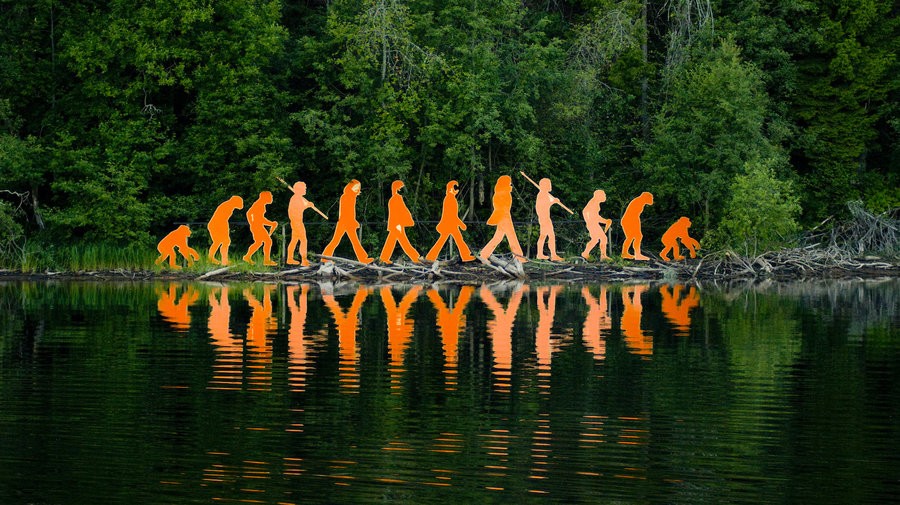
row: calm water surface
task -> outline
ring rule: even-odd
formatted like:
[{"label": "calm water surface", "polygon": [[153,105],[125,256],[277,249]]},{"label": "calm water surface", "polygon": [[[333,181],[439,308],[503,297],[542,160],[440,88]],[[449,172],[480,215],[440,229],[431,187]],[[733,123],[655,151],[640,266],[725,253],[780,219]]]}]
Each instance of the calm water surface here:
[{"label": "calm water surface", "polygon": [[0,503],[269,503],[499,503],[547,501],[566,503],[886,503],[900,498],[900,279],[887,281],[801,284],[727,288],[660,285],[381,287],[240,284],[0,283]]}]

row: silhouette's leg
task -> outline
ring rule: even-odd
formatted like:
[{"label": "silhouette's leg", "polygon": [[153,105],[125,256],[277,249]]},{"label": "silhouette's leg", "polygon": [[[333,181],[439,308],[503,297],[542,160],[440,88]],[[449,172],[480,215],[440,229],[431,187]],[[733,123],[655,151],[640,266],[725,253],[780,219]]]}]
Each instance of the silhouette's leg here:
[{"label": "silhouette's leg", "polygon": [[425,257],[430,261],[436,261],[441,250],[449,237],[449,235],[441,234],[438,240],[428,252]]},{"label": "silhouette's leg", "polygon": [[401,247],[407,256],[415,263],[420,263],[421,256],[417,250],[413,247],[405,232],[398,232],[399,238],[399,243]]},{"label": "silhouette's leg", "polygon": [[461,260],[465,262],[473,260],[474,258],[469,248],[463,239],[460,230],[456,229],[455,231],[451,232],[450,236],[452,236],[460,253]]},{"label": "silhouette's leg", "polygon": [[495,233],[493,236],[480,252],[479,257],[484,260],[487,260],[489,256],[493,253],[497,246],[501,242],[504,235],[499,226],[495,229]]},{"label": "silhouette's leg", "polygon": [[354,252],[360,262],[367,263],[372,263],[374,260],[370,258],[360,242],[359,238],[355,230],[351,230],[346,233],[353,247]]}]

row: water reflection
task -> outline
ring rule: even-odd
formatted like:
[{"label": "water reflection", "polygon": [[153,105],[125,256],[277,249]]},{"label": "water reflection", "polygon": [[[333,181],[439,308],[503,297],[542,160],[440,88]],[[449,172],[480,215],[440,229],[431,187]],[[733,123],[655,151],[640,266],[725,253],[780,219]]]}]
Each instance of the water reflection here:
[{"label": "water reflection", "polygon": [[322,291],[322,300],[331,312],[334,323],[338,333],[340,356],[341,384],[346,389],[353,390],[359,386],[358,362],[358,354],[356,344],[356,339],[359,326],[359,316],[362,306],[369,294],[369,288],[360,287],[356,292],[349,308],[345,312],[331,292]]},{"label": "water reflection", "polygon": [[166,291],[160,292],[157,307],[160,314],[164,320],[171,324],[172,328],[177,332],[186,332],[190,328],[191,318],[189,311],[190,306],[194,304],[199,298],[199,293],[194,286],[190,285],[182,291],[180,298],[178,295],[179,287],[179,283],[171,283]]},{"label": "water reflection", "polygon": [[482,301],[493,314],[493,319],[487,323],[487,334],[491,342],[494,366],[493,371],[495,378],[494,386],[498,389],[504,391],[509,392],[512,369],[512,336],[515,319],[524,294],[529,290],[528,285],[522,285],[514,289],[510,295],[506,307],[498,301],[494,294],[487,286],[483,285],[479,290],[479,294]]},{"label": "water reflection", "polygon": [[682,297],[682,291],[685,286],[679,285],[672,286],[666,285],[660,286],[661,304],[661,310],[673,327],[675,334],[681,336],[689,336],[691,323],[690,311],[698,306],[700,301],[699,294],[695,286],[689,286],[687,292]]},{"label": "water reflection", "polygon": [[243,382],[243,347],[241,338],[231,332],[230,322],[231,310],[229,299],[229,289],[226,285],[217,290],[210,291],[208,295],[210,310],[208,321],[208,330],[215,353],[215,361],[213,365],[213,377],[209,384],[209,389],[240,390]]},{"label": "water reflection", "polygon": [[630,352],[646,358],[653,354],[653,337],[642,329],[641,322],[643,308],[642,301],[642,295],[649,290],[649,285],[630,285],[622,287],[622,299],[623,309],[620,323],[626,344]]},{"label": "water reflection", "polygon": [[437,314],[436,323],[440,333],[445,362],[444,369],[446,386],[447,390],[453,390],[457,383],[459,335],[466,325],[466,320],[464,312],[475,290],[473,286],[466,285],[461,288],[454,302],[451,292],[449,302],[445,302],[440,293],[435,289],[431,289],[426,293]]},{"label": "water reflection", "polygon": [[422,290],[422,286],[414,286],[405,293],[399,303],[396,302],[390,287],[385,286],[380,289],[380,296],[386,312],[388,343],[389,350],[392,388],[399,389],[399,377],[403,372],[403,362],[404,354],[409,343],[414,329],[412,320],[407,316],[412,305],[417,299]]},{"label": "water reflection", "polygon": [[582,287],[581,292],[583,298],[588,307],[588,312],[583,327],[583,339],[585,343],[592,351],[596,360],[604,360],[606,351],[605,338],[612,327],[612,320],[608,313],[608,298],[607,287],[601,284],[599,294],[596,298],[592,295],[589,286]]},{"label": "water reflection", "polygon": [[262,301],[256,298],[252,290],[248,288],[243,290],[243,294],[252,311],[247,328],[247,341],[248,347],[247,358],[248,362],[246,366],[249,370],[248,385],[250,390],[261,390],[266,391],[270,389],[272,376],[272,343],[270,339],[277,328],[277,322],[273,316],[272,293],[277,287],[273,285],[262,285],[263,292]]}]

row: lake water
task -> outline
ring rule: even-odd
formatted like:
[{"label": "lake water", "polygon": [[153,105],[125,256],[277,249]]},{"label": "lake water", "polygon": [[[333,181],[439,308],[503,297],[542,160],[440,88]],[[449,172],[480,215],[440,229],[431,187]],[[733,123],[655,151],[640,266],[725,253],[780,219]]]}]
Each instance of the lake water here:
[{"label": "lake water", "polygon": [[410,287],[165,283],[0,283],[0,504],[193,503],[585,503],[884,503],[900,501],[900,279],[878,282],[829,282],[728,288],[652,285]]}]

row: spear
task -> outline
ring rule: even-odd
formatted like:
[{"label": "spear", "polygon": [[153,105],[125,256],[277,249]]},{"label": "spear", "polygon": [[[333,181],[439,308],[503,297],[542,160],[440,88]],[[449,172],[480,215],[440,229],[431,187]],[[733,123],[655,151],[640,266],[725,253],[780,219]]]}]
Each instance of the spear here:
[{"label": "spear", "polygon": [[[310,208],[311,208],[319,214],[325,219],[328,220],[329,218],[311,202],[307,200]],[[276,177],[276,179],[286,186],[289,190],[293,191],[293,188],[286,181],[279,177]]]},{"label": "spear", "polygon": [[[527,180],[537,188],[540,190],[540,186],[522,171],[520,171],[520,174]],[[574,212],[557,199],[557,203],[565,210],[571,214],[574,214]]]}]

